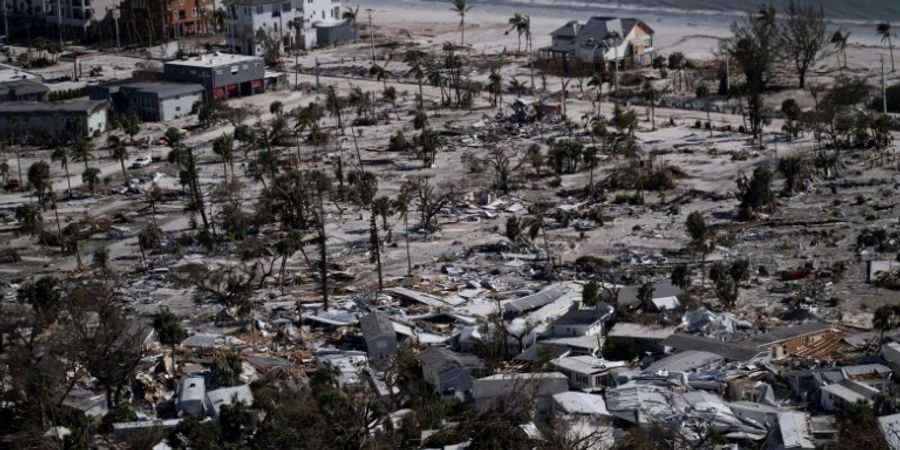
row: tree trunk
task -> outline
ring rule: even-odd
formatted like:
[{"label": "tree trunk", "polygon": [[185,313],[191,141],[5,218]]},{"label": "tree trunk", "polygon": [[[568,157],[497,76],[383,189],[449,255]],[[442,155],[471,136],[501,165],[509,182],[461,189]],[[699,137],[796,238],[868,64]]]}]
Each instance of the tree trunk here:
[{"label": "tree trunk", "polygon": [[383,279],[381,258],[380,243],[378,235],[376,215],[374,210],[371,215],[371,220],[370,224],[372,236],[372,242],[376,260],[376,264],[378,279],[378,289],[379,293],[383,291]]},{"label": "tree trunk", "polygon": [[123,176],[124,182],[124,183],[127,187],[128,184],[128,180],[127,173],[124,163],[124,159],[120,159],[119,161]]},{"label": "tree trunk", "polygon": [[411,266],[410,243],[409,228],[408,223],[408,219],[404,213],[404,215],[405,239],[406,247],[406,251],[408,271],[408,275],[411,275],[412,266]]},{"label": "tree trunk", "polygon": [[318,221],[319,235],[320,265],[320,278],[324,309],[327,311],[328,307],[328,296],[327,273],[327,253],[325,229],[324,204],[324,200],[321,193],[319,195],[319,217]]}]

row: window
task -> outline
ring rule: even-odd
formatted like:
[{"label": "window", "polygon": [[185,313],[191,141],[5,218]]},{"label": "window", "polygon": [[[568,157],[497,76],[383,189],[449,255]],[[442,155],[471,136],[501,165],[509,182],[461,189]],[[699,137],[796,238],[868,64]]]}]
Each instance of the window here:
[{"label": "window", "polygon": [[218,69],[214,72],[218,75],[222,75],[223,73],[221,69]]},{"label": "window", "polygon": [[238,73],[239,71],[239,66],[232,66],[231,69],[231,74],[234,75]]},{"label": "window", "polygon": [[289,3],[285,3],[283,4],[282,5],[282,12],[289,12],[291,9],[291,4]]},{"label": "window", "polygon": [[181,111],[181,107],[180,106],[176,106],[175,110],[177,111],[175,112],[179,112]]},{"label": "window", "polygon": [[325,16],[325,11],[322,11],[321,13],[322,19],[323,19],[327,18]]},{"label": "window", "polygon": [[263,6],[257,6],[256,10],[256,14],[263,14]]}]

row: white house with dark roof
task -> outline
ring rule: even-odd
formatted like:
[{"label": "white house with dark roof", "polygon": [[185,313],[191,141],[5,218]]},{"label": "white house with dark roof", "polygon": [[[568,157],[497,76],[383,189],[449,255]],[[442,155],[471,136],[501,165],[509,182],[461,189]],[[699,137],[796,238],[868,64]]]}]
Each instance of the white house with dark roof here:
[{"label": "white house with dark roof", "polygon": [[298,30],[290,25],[302,21],[300,41],[302,47],[308,49],[317,46],[317,25],[331,26],[341,22],[341,0],[227,0],[226,5],[226,44],[232,52],[249,55],[260,56],[265,54],[268,43],[276,45],[283,51],[286,43],[295,42]]},{"label": "white house with dark roof", "polygon": [[646,65],[651,63],[655,53],[653,41],[655,31],[644,22],[634,18],[620,18],[593,16],[584,24],[572,20],[551,33],[551,45],[540,50],[542,56],[554,59],[562,59],[564,64],[569,61],[576,61],[597,66],[606,66],[612,63],[640,65]]}]

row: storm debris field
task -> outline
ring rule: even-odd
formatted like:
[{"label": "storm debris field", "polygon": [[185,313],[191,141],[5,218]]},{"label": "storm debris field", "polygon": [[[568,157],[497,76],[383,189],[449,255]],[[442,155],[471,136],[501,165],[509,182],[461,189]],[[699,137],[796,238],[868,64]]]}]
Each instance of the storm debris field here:
[{"label": "storm debris field", "polygon": [[0,112],[3,191],[0,195],[0,378],[4,386],[2,448],[741,448],[846,448],[849,438],[871,449],[900,448],[900,392],[891,371],[900,365],[900,165],[895,140],[900,124],[900,76],[872,63],[883,50],[879,39],[832,28],[811,3],[739,19],[733,27],[701,29],[625,18],[586,17],[575,23],[548,16],[479,12],[457,0],[452,12],[378,5],[372,22],[351,6],[319,29],[318,38],[336,41],[313,48],[258,33],[258,55],[237,55],[226,33],[213,31],[142,49],[135,44],[114,52],[96,43],[8,47]]}]

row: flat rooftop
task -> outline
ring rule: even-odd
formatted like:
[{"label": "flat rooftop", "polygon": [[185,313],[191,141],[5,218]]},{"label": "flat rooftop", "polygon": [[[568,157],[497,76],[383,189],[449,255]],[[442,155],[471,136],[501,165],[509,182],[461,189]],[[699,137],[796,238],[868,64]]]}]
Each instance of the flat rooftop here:
[{"label": "flat rooftop", "polygon": [[62,102],[49,103],[47,102],[25,101],[4,102],[0,103],[0,113],[5,114],[62,113],[84,113],[88,111],[94,111],[96,108],[105,106],[106,102],[102,100],[90,100],[86,99],[78,99]]},{"label": "flat rooftop", "polygon": [[252,62],[260,62],[264,61],[261,57],[246,55],[223,53],[216,52],[197,56],[193,56],[188,58],[175,60],[165,62],[166,65],[172,65],[203,68],[208,68],[224,66],[237,63]]}]

